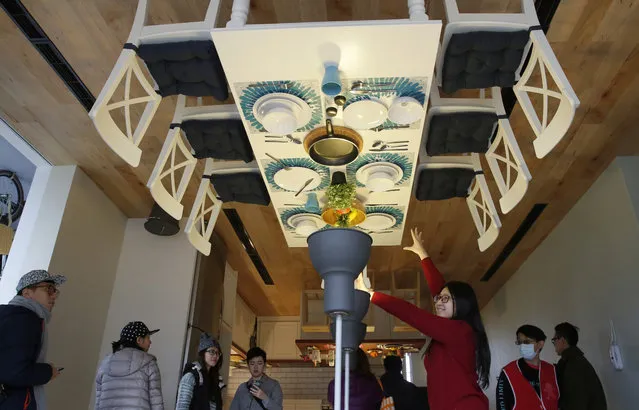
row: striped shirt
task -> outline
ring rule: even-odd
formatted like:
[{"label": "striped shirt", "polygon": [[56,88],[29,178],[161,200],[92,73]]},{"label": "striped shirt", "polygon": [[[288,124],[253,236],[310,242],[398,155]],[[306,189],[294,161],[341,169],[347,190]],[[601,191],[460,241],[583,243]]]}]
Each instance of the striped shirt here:
[{"label": "striped shirt", "polygon": [[[176,406],[176,410],[189,410],[191,402],[193,398],[194,389],[198,384],[193,374],[189,372],[184,375],[181,380],[179,384],[178,394]],[[219,386],[221,391],[226,386],[220,375],[219,382]],[[210,410],[216,410],[216,404],[211,401],[210,404]]]}]

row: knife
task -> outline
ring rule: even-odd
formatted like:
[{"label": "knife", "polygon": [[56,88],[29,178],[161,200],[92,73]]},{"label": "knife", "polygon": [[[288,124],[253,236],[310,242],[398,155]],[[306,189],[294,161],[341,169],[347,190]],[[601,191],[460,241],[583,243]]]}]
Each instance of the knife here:
[{"label": "knife", "polygon": [[296,198],[311,182],[315,179],[313,178],[310,179],[305,182],[305,183],[295,195]]}]

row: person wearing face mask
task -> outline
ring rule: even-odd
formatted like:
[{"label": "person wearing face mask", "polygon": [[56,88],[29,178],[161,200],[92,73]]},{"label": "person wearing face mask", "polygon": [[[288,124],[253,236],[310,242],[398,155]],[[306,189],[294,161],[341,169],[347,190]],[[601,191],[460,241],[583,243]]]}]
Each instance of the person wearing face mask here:
[{"label": "person wearing face mask", "polygon": [[473,289],[468,283],[456,281],[445,282],[442,275],[432,262],[422,244],[421,234],[415,228],[411,232],[414,244],[404,249],[419,255],[430,292],[434,296],[435,314],[421,309],[404,300],[378,292],[374,292],[365,285],[361,274],[357,281],[357,288],[368,292],[372,295],[371,302],[426,335],[433,338],[424,356],[424,364],[427,372],[428,400],[431,410],[488,410],[489,404],[488,399],[482,390],[488,387],[491,358],[487,337],[479,311],[477,299]]},{"label": "person wearing face mask", "polygon": [[519,347],[521,358],[510,363],[503,368],[500,374],[496,390],[497,410],[542,410],[558,410],[559,392],[555,368],[553,364],[543,361],[539,357],[546,340],[546,334],[539,328],[532,325],[522,325],[516,332],[516,343]]}]

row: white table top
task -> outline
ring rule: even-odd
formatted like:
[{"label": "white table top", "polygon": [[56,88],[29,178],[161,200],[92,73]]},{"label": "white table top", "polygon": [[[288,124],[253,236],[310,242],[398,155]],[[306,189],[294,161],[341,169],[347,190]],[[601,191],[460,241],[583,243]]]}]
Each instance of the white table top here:
[{"label": "white table top", "polygon": [[[270,92],[285,92],[300,96],[314,109],[310,122],[291,136],[302,141],[309,131],[325,125],[325,110],[328,99],[321,91],[321,84],[324,73],[324,61],[338,61],[343,89],[341,94],[347,97],[347,106],[357,97],[347,91],[353,81],[391,82],[397,92],[370,95],[387,104],[398,96],[413,96],[426,107],[438,50],[441,21],[388,20],[383,21],[312,23],[265,25],[248,25],[239,29],[214,29],[212,35],[234,97],[249,137],[250,142],[266,184],[288,245],[292,247],[307,246],[305,237],[296,234],[287,221],[291,216],[305,212],[306,191],[295,198],[295,192],[285,190],[274,183],[274,176],[281,165],[268,157],[267,153],[283,161],[289,166],[301,166],[317,170],[323,179],[314,190],[323,206],[324,193],[330,182],[330,173],[337,171],[346,171],[348,181],[354,182],[357,169],[371,162],[381,161],[394,163],[402,169],[403,176],[393,189],[387,192],[371,192],[358,182],[357,194],[366,207],[367,214],[384,213],[393,216],[397,222],[393,227],[377,232],[365,231],[371,234],[374,246],[392,246],[401,244],[405,221],[412,190],[425,116],[407,128],[398,128],[388,120],[381,131],[357,130],[364,140],[364,149],[353,163],[342,167],[327,167],[311,161],[302,144],[266,142],[267,133],[252,115],[252,103],[259,97]],[[375,141],[409,141],[406,151],[371,152]],[[332,122],[336,125],[342,125],[341,110]],[[300,187],[306,182],[300,179]]]}]

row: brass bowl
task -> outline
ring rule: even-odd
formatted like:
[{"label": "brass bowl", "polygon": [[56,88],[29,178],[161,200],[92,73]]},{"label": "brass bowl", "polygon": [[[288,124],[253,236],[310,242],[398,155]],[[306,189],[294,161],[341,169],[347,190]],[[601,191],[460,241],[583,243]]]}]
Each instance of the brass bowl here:
[{"label": "brass bowl", "polygon": [[[350,228],[359,224],[363,222],[366,218],[365,207],[357,200],[351,205],[348,224],[346,227]],[[322,218],[327,224],[332,226],[337,227],[338,219],[340,215],[337,209],[331,208],[325,208],[322,213]]]},{"label": "brass bowl", "polygon": [[326,121],[326,127],[317,128],[311,131],[304,139],[304,147],[306,151],[313,160],[319,164],[329,166],[340,166],[349,164],[355,160],[363,149],[363,139],[357,132],[349,128],[340,126],[333,126],[330,119]]}]

